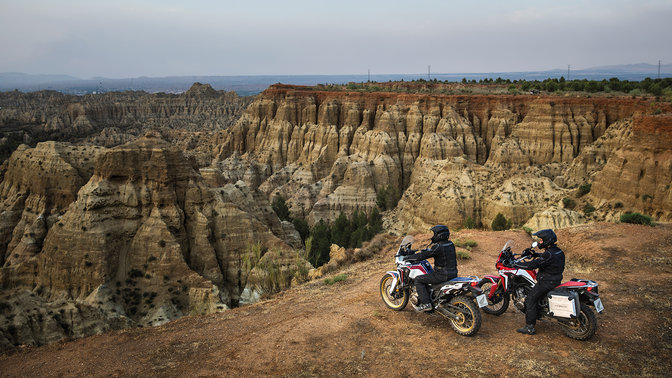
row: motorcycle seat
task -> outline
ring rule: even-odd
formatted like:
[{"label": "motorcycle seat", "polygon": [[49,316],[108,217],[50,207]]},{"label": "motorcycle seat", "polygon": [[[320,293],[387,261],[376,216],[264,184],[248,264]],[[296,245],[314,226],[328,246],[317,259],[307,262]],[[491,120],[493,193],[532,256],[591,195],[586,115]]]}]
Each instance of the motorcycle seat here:
[{"label": "motorcycle seat", "polygon": [[474,278],[472,277],[456,277],[446,282],[458,283],[456,282],[470,282],[474,280]]},{"label": "motorcycle seat", "polygon": [[569,281],[556,286],[556,288],[569,287],[579,287],[584,286],[587,284],[583,282],[573,281]]},{"label": "motorcycle seat", "polygon": [[445,285],[450,284],[467,282],[471,282],[475,279],[471,277],[457,277],[447,281],[443,282],[434,284],[429,284],[429,286],[433,288],[436,287],[441,287]]}]

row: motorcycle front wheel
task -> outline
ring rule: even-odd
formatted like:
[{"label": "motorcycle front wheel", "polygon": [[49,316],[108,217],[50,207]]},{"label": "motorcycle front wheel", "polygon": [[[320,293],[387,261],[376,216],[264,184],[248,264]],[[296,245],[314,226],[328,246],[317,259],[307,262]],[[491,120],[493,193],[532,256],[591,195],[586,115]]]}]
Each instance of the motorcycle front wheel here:
[{"label": "motorcycle front wheel", "polygon": [[597,320],[595,315],[591,309],[586,305],[582,303],[580,308],[580,312],[578,317],[570,321],[570,323],[563,323],[566,335],[571,338],[582,341],[590,338],[595,334],[597,326]]},{"label": "motorcycle front wheel", "polygon": [[386,304],[386,306],[396,311],[400,311],[405,308],[409,300],[409,294],[408,290],[401,290],[394,293],[390,294],[390,289],[393,282],[394,278],[391,274],[387,273],[382,278],[380,282],[380,293],[384,303]]},{"label": "motorcycle front wheel", "polygon": [[461,295],[450,300],[450,304],[460,309],[460,311],[450,311],[457,314],[458,319],[450,319],[451,325],[455,332],[464,336],[471,336],[477,333],[481,325],[481,314],[473,299],[469,297]]},{"label": "motorcycle front wheel", "polygon": [[488,301],[488,305],[481,308],[484,312],[489,314],[498,316],[504,313],[508,309],[509,303],[509,295],[505,293],[503,289],[500,287],[496,290],[494,294],[490,298],[490,291],[493,285],[491,281],[487,280],[479,285],[483,292],[486,296]]}]

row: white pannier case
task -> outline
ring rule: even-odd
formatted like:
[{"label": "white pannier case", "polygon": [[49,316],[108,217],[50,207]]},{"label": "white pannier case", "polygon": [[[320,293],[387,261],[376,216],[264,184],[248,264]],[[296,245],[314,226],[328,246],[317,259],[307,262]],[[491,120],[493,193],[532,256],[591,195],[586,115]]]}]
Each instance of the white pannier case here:
[{"label": "white pannier case", "polygon": [[567,318],[572,318],[577,316],[580,311],[580,304],[577,293],[566,291],[556,291],[554,290],[549,292],[547,296],[549,305],[549,312],[551,316]]}]

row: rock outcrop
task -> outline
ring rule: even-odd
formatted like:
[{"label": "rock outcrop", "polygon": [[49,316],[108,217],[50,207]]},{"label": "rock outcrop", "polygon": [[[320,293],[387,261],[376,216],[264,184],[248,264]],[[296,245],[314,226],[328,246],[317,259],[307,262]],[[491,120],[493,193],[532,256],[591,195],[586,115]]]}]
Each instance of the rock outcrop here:
[{"label": "rock outcrop", "polygon": [[[499,212],[517,226],[523,225],[536,214],[552,207],[565,197],[575,196],[575,186],[592,182],[608,172],[608,161],[626,147],[640,151],[647,143],[631,138],[633,119],[650,110],[650,102],[641,99],[596,97],[592,98],[518,96],[455,96],[319,91],[311,88],[276,85],[267,90],[252,103],[235,126],[219,133],[213,169],[244,163],[236,176],[271,197],[280,194],[287,198],[291,213],[312,223],[320,219],[334,220],[340,212],[371,211],[376,205],[376,195],[382,188],[393,187],[404,193],[397,210],[386,215],[386,225],[401,232],[425,228],[437,222],[460,227],[468,217],[487,227]],[[662,189],[664,163],[656,174],[642,169],[644,180]],[[605,202],[612,196],[605,191],[596,190],[582,201]],[[672,212],[664,210],[654,214],[660,219],[670,219]],[[590,216],[607,217],[606,211],[599,206]],[[670,201],[664,194],[651,194],[655,201]],[[668,105],[661,105],[666,113],[672,110]],[[662,155],[652,160],[664,161]],[[670,151],[669,145],[660,151]],[[579,220],[569,217],[571,223]]]},{"label": "rock outcrop", "polygon": [[[0,320],[4,337],[12,344],[40,344],[66,337],[75,337],[125,326],[156,325],[186,314],[219,311],[238,304],[252,266],[245,268],[243,262],[251,246],[257,244],[273,251],[293,251],[301,246],[301,241],[291,224],[283,224],[274,213],[264,195],[241,182],[212,187],[182,152],[156,137],[148,136],[128,144],[110,149],[94,147],[83,152],[82,147],[50,142],[40,144],[34,149],[21,147],[10,158],[0,192],[2,196],[0,234],[3,238],[3,267],[0,271],[0,282],[4,295]],[[280,267],[296,264],[309,264],[304,260],[278,261]]]},{"label": "rock outcrop", "polygon": [[[178,95],[162,93],[151,94],[144,92],[118,92],[81,96],[67,95],[52,91],[43,91],[31,93],[11,92],[0,92],[0,127],[3,136],[0,140],[0,161],[6,159],[19,143],[33,145],[38,142],[49,140],[63,141],[72,143],[81,141],[106,147],[111,147],[127,143],[140,137],[150,130],[160,131],[164,139],[175,143],[185,150],[194,148],[194,140],[202,144],[211,137],[204,138],[199,133],[211,134],[234,124],[251,101],[252,97],[239,97],[234,92],[216,91],[210,85],[195,83],[189,91]],[[184,139],[184,130],[192,134]]]}]

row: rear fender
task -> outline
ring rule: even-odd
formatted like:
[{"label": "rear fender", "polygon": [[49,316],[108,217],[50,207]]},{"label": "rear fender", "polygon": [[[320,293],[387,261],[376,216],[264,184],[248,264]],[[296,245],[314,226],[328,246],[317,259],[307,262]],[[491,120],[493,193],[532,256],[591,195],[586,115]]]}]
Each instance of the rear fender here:
[{"label": "rear fender", "polygon": [[467,288],[471,294],[475,297],[479,296],[479,295],[483,294],[483,291],[478,287],[476,287],[469,285]]},{"label": "rear fender", "polygon": [[486,282],[486,281],[490,281],[493,285],[493,286],[497,284],[499,282],[500,278],[499,276],[490,275],[486,275],[481,279],[480,283],[482,284]]},{"label": "rear fender", "polygon": [[500,276],[487,275],[482,278],[480,282],[480,286],[487,282],[491,282],[492,284],[491,288],[487,294],[489,298],[493,298],[492,297],[498,289],[500,280]]}]

